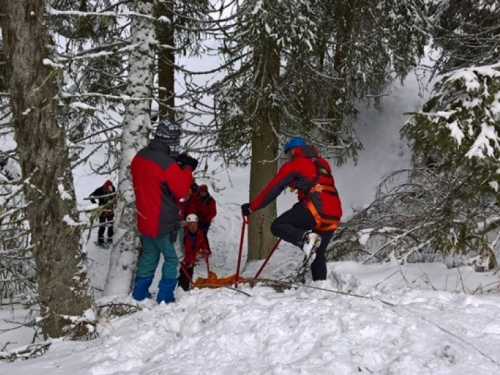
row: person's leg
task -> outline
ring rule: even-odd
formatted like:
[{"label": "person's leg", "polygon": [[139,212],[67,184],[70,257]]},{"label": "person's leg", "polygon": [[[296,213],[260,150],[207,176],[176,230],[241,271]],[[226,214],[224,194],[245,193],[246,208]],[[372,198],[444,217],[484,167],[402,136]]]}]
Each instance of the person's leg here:
[{"label": "person's leg", "polygon": [[209,240],[208,237],[208,233],[211,223],[201,223],[200,225],[200,229],[202,230],[205,235],[208,245],[210,246]]},{"label": "person's leg", "polygon": [[205,222],[200,224],[200,229],[204,232],[207,237],[208,233],[211,223],[207,223]]},{"label": "person's leg", "polygon": [[156,245],[154,237],[141,236],[142,247],[142,251],[138,262],[134,284],[133,297],[136,300],[140,301],[150,297],[149,288],[153,280],[155,271],[159,261],[160,251]]},{"label": "person's leg", "polygon": [[325,255],[326,249],[332,238],[334,231],[329,231],[325,232],[317,232],[321,238],[321,243],[316,252],[316,257],[311,265],[311,269],[312,277],[313,281],[322,280],[326,280],[327,276],[326,256]]},{"label": "person's leg", "polygon": [[159,290],[157,296],[158,303],[164,302],[169,303],[175,301],[174,293],[177,283],[177,277],[179,264],[179,260],[175,250],[174,244],[171,242],[170,235],[154,239],[164,258],[162,269],[162,278],[159,283]]},{"label": "person's leg", "polygon": [[289,210],[285,212],[277,218],[274,221],[271,225],[271,231],[273,235],[297,246],[301,247],[301,242],[303,237],[306,232],[312,230],[316,227],[316,223],[312,214],[299,203],[297,203]]},{"label": "person's leg", "polygon": [[104,245],[104,234],[106,226],[106,218],[105,216],[101,214],[99,217],[99,221],[98,234],[97,244],[100,246]]},{"label": "person's leg", "polygon": [[178,284],[184,291],[188,291],[190,286],[190,283],[192,280],[193,275],[194,271],[194,267],[183,267],[181,264],[178,280]]},{"label": "person's leg", "polygon": [[110,243],[112,242],[112,238],[114,233],[114,227],[113,229],[114,222],[113,224],[114,216],[115,215],[112,215],[107,217],[107,222],[108,220],[107,226],[108,224],[108,229],[107,233],[108,235],[107,242]]}]

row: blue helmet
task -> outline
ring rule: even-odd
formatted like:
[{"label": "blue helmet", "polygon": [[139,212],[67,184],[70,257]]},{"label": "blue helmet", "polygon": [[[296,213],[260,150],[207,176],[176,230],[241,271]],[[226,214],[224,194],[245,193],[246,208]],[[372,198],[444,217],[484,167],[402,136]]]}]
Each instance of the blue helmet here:
[{"label": "blue helmet", "polygon": [[286,142],[286,143],[284,147],[284,152],[286,153],[293,148],[306,145],[306,141],[301,137],[300,136],[296,136],[291,138]]}]

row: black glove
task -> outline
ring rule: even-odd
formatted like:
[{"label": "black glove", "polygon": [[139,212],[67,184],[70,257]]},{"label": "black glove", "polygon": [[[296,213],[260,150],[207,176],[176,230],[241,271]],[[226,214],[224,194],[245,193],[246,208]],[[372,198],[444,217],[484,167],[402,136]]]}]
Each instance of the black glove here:
[{"label": "black glove", "polygon": [[171,243],[174,244],[176,242],[178,233],[177,231],[173,231],[171,232],[170,233],[170,238],[169,238]]},{"label": "black glove", "polygon": [[184,153],[181,154],[176,157],[176,160],[181,167],[187,166],[191,168],[192,172],[193,171],[197,168],[198,164],[198,161]]},{"label": "black glove", "polygon": [[250,208],[250,204],[248,203],[246,203],[241,206],[241,209],[243,216],[249,216],[251,213],[252,212]]}]

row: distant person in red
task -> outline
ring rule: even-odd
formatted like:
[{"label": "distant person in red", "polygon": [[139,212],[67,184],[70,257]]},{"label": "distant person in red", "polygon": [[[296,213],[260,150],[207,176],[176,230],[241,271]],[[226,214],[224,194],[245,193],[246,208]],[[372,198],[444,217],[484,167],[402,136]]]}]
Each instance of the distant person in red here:
[{"label": "distant person in red", "polygon": [[[104,248],[107,244],[112,242],[113,232],[113,226],[116,190],[111,180],[107,180],[102,186],[98,188],[89,196],[90,200],[94,204],[98,202],[100,212],[97,245]],[[104,235],[106,227],[108,228],[107,233],[107,237],[105,240]]]},{"label": "distant person in red", "polygon": [[216,202],[214,198],[209,194],[207,185],[204,184],[199,186],[199,194],[198,205],[199,227],[205,234],[207,236],[212,221],[217,214]]},{"label": "distant person in red", "polygon": [[285,144],[284,151],[290,160],[284,163],[276,175],[253,201],[242,205],[242,215],[247,216],[259,209],[263,208],[278,197],[280,193],[288,187],[298,190],[298,202],[290,209],[275,219],[271,226],[271,231],[273,235],[280,238],[301,248],[305,254],[305,262],[311,263],[311,268],[313,280],[325,280],[327,276],[325,250],[341,220],[342,212],[341,202],[335,184],[328,161],[321,157],[314,147],[306,144],[305,140],[301,137],[293,137]]},{"label": "distant person in red", "polygon": [[189,214],[186,219],[186,224],[183,232],[185,256],[181,264],[180,274],[178,280],[179,286],[186,291],[188,290],[194,273],[194,267],[198,258],[203,258],[208,257],[211,253],[210,248],[203,231],[198,227],[199,221],[198,216],[194,214]]}]

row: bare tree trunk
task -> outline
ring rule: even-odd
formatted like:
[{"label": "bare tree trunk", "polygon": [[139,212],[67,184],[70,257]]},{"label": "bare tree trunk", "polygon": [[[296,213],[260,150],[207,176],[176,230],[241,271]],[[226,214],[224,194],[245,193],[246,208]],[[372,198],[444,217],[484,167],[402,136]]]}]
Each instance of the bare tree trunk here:
[{"label": "bare tree trunk", "polygon": [[[252,200],[261,191],[274,176],[277,170],[277,163],[276,159],[277,149],[277,142],[276,135],[269,124],[262,124],[261,130],[252,137],[252,153],[250,179],[250,195]],[[269,229],[272,222],[276,217],[276,200],[265,208],[254,213],[250,217],[248,232],[248,260],[256,260],[265,258],[276,240]]]},{"label": "bare tree trunk", "polygon": [[160,119],[169,118],[174,121],[176,120],[175,111],[175,91],[174,87],[175,81],[175,71],[174,66],[175,62],[174,43],[175,45],[174,34],[174,25],[172,24],[173,16],[173,4],[175,0],[167,0],[163,3],[157,3],[155,13],[157,17],[167,17],[172,22],[161,22],[156,29],[158,37],[159,46],[158,53],[158,71],[159,95],[160,106],[159,109],[159,115]]},{"label": "bare tree trunk", "polygon": [[15,136],[24,181],[24,191],[28,202],[27,213],[34,248],[33,255],[36,261],[40,304],[43,318],[42,327],[45,336],[58,337],[64,335],[63,329],[69,322],[69,316],[81,316],[91,305],[86,274],[82,266],[83,257],[81,246],[72,173],[67,146],[64,126],[58,123],[58,96],[57,71],[49,65],[52,43],[45,25],[44,15],[45,5],[43,0],[0,0],[1,25],[6,51]]},{"label": "bare tree trunk", "polygon": [[[259,114],[260,121],[255,126],[252,137],[252,150],[250,180],[250,197],[252,201],[274,176],[277,171],[278,141],[277,137],[280,119],[278,111],[271,101],[270,94],[273,90],[279,77],[280,62],[278,53],[276,48],[270,48],[269,53],[262,53],[262,62],[257,79],[260,89],[267,93],[266,103],[260,103]],[[270,231],[270,225],[276,217],[276,200],[265,208],[252,214],[249,224],[248,239],[248,260],[263,259],[271,249],[276,240]]]},{"label": "bare tree trunk", "polygon": [[[138,255],[136,224],[136,214],[133,189],[131,181],[130,163],[137,151],[147,145],[150,125],[150,114],[153,82],[154,46],[148,43],[156,38],[154,27],[151,21],[144,17],[133,17],[131,25],[131,42],[136,47],[130,52],[127,95],[135,99],[130,101],[126,108],[123,122],[122,143],[118,190],[118,200],[115,221],[115,232],[109,270],[107,277],[104,294],[109,295],[127,294],[130,292]],[[134,11],[138,13],[151,16],[153,12],[153,0],[137,0],[134,4]]]}]

